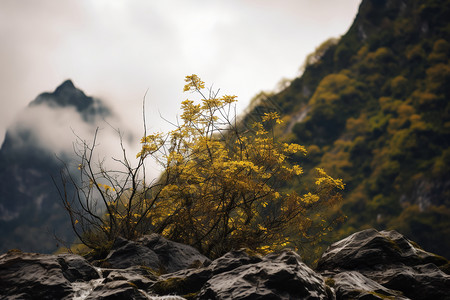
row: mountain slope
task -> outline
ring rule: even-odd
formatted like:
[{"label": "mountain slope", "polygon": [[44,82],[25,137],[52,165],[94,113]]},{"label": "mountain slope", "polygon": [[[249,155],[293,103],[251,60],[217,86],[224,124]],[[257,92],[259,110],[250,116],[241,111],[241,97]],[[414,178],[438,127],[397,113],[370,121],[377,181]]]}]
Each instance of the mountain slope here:
[{"label": "mountain slope", "polygon": [[57,190],[52,180],[52,176],[58,180],[62,164],[60,160],[67,161],[72,157],[73,153],[72,143],[76,137],[70,130],[95,128],[99,119],[111,116],[111,112],[98,100],[88,97],[69,80],[59,86],[54,92],[41,94],[24,109],[17,117],[16,122],[9,127],[3,144],[0,150],[0,253],[12,248],[19,248],[25,251],[34,251],[47,253],[55,250],[57,246],[53,235],[57,234],[60,238],[71,241],[73,237],[70,227],[69,219],[60,202]]},{"label": "mountain slope", "polygon": [[306,145],[309,151],[308,159],[298,158],[307,171],[319,166],[325,168],[333,176],[343,178],[347,185],[342,209],[348,218],[331,240],[368,227],[380,229],[395,229],[416,240],[426,249],[450,257],[450,22],[450,1],[392,0],[381,1],[364,0],[351,28],[339,41],[331,40],[324,43],[307,60],[303,75],[292,81],[289,87],[266,99],[260,99],[253,104],[253,111],[247,117],[247,122],[268,107],[279,110],[285,122],[279,132],[284,134],[284,139]]}]

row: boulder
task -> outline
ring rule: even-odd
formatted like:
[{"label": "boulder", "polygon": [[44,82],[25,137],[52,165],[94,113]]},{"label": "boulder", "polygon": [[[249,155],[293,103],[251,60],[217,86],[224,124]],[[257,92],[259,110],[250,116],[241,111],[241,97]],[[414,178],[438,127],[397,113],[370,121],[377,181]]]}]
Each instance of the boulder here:
[{"label": "boulder", "polygon": [[97,271],[86,261],[81,257],[72,254],[58,255],[54,255],[31,253],[26,253],[16,250],[12,250],[0,256],[0,298],[5,299],[63,299],[73,293],[72,282],[79,281],[87,281],[99,278]]},{"label": "boulder", "polygon": [[375,271],[366,271],[362,273],[366,276],[373,279],[387,288],[403,292],[404,295],[413,299],[450,299],[450,276],[441,271],[435,264],[427,264],[425,265],[410,266],[400,265],[386,266],[383,270]]},{"label": "boulder", "polygon": [[231,251],[211,262],[191,247],[169,241],[157,235],[150,235],[136,241],[118,240],[102,264],[110,267],[95,267],[82,257],[71,254],[54,255],[30,253],[13,250],[0,256],[0,299],[135,299],[173,300],[190,299],[365,299],[450,299],[450,276],[441,270],[449,267],[446,259],[425,251],[395,231],[377,231],[372,229],[356,233],[330,246],[318,263],[318,271],[314,271],[304,264],[296,251],[284,250],[264,256],[252,255],[246,250]]},{"label": "boulder", "polygon": [[[449,262],[444,258],[425,251],[396,231],[377,231],[373,229],[368,229],[354,234],[336,243],[332,244],[322,256],[318,263],[317,270],[325,276],[332,276],[333,280],[338,279],[341,283],[341,290],[346,291],[352,285],[349,274],[356,278],[354,273],[347,273],[347,271],[355,271],[388,289],[400,292],[405,296],[414,299],[450,299],[450,276],[442,271],[438,266],[445,267]],[[374,292],[380,291],[387,293],[370,283],[367,290]],[[356,287],[361,277],[352,284]],[[337,287],[337,295],[340,295],[339,287]]]},{"label": "boulder", "polygon": [[149,299],[152,300],[187,300],[184,298],[179,296],[173,295],[170,295],[166,296],[150,296]]},{"label": "boulder", "polygon": [[154,270],[158,270],[161,266],[158,255],[153,251],[147,247],[138,242],[123,239],[119,239],[113,246],[112,250],[108,253],[107,257],[103,260],[98,265],[102,267],[118,269],[125,269],[134,266],[145,266],[150,268]]},{"label": "boulder", "polygon": [[168,240],[157,234],[151,234],[143,237],[136,241],[130,241],[123,239],[118,239],[108,255],[100,264],[100,266],[111,268],[122,269],[128,268],[134,266],[144,266],[161,273],[170,273],[194,266],[198,266],[208,264],[210,260],[193,247]]},{"label": "boulder", "polygon": [[210,278],[214,275],[229,271],[242,266],[260,262],[262,259],[258,256],[250,256],[244,248],[240,250],[232,251],[215,260],[206,267],[200,268],[194,268],[186,269],[160,276],[158,281],[151,287],[152,291],[160,295],[171,294],[185,295],[197,293]]},{"label": "boulder", "polygon": [[191,294],[196,294],[212,276],[212,271],[208,268],[201,268],[199,269],[187,269],[179,271],[173,273],[165,274],[159,277],[158,281],[153,284],[149,289],[154,293],[160,295],[165,295],[174,294],[184,296]]},{"label": "boulder", "polygon": [[114,281],[120,281],[120,280],[128,282],[134,285],[140,289],[146,290],[157,281],[158,277],[143,267],[135,266],[125,269],[106,269],[102,270],[103,274],[105,278],[104,282],[106,283]]},{"label": "boulder", "polygon": [[207,281],[196,298],[200,299],[330,299],[332,296],[331,292],[326,288],[323,278],[312,270],[302,262],[298,254],[289,250],[284,250],[279,253],[275,253],[267,255],[259,262],[243,265],[228,271],[217,274]]},{"label": "boulder", "polygon": [[115,281],[107,282],[104,284],[100,285],[96,288],[87,296],[86,300],[118,300],[122,299],[133,300],[148,300],[149,296],[146,292],[140,289],[133,284],[125,280],[117,280]]},{"label": "boulder", "polygon": [[219,274],[236,268],[241,266],[246,265],[258,263],[262,261],[262,257],[255,255],[249,255],[246,249],[239,249],[241,250],[231,251],[222,256],[223,257],[218,258],[211,263],[209,267],[213,274]]},{"label": "boulder", "polygon": [[322,256],[319,261],[317,266],[317,270],[341,270],[372,269],[381,266],[396,264],[404,264],[410,266],[422,264],[433,263],[439,266],[448,263],[446,259],[431,253],[425,251],[396,231],[383,231],[379,232],[374,229],[369,229],[352,234],[346,238],[331,245]]},{"label": "boulder", "polygon": [[407,298],[402,296],[400,292],[389,289],[355,271],[351,271],[349,272],[343,272],[326,279],[326,283],[330,286],[334,288],[337,299],[365,299],[363,300],[372,299],[389,299],[406,300]]},{"label": "boulder", "polygon": [[138,242],[141,243],[156,253],[159,259],[160,264],[165,272],[169,273],[184,269],[206,265],[207,265],[211,262],[207,257],[203,255],[196,249],[194,247],[168,240],[157,234],[150,234],[152,235],[147,235],[139,239]]},{"label": "boulder", "polygon": [[68,279],[71,282],[83,280],[81,281],[87,281],[101,277],[99,273],[86,259],[78,255],[68,254],[57,254],[57,260],[61,267],[64,277]]}]

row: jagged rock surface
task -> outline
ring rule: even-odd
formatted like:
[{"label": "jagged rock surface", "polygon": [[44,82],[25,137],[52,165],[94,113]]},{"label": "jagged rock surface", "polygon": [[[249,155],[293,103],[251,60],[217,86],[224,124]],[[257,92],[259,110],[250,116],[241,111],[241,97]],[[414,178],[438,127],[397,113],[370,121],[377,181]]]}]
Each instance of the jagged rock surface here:
[{"label": "jagged rock surface", "polygon": [[93,266],[81,257],[76,255],[53,255],[30,253],[23,253],[19,251],[11,251],[0,256],[0,293],[1,299],[63,299],[70,296],[73,292],[72,283],[78,281],[89,281],[99,278],[99,275]]},{"label": "jagged rock surface", "polygon": [[112,268],[121,269],[128,268],[137,265],[145,266],[163,273],[171,273],[194,266],[199,266],[210,263],[210,260],[193,247],[168,240],[157,234],[151,234],[143,237],[136,241],[131,241],[120,239],[116,242],[106,259],[102,261],[101,265]]},{"label": "jagged rock surface", "polygon": [[[349,290],[348,286],[349,276],[360,277],[355,282],[361,281],[361,275],[389,289],[401,292],[404,296],[414,299],[450,299],[450,276],[442,271],[439,267],[448,267],[448,261],[444,258],[425,251],[396,231],[383,231],[379,232],[374,229],[369,229],[356,233],[331,245],[319,260],[317,269],[324,275],[330,275],[335,282],[335,290]],[[386,292],[375,286],[371,289],[371,293]],[[355,291],[360,289],[355,285]],[[350,285],[354,284],[350,279]],[[349,273],[346,271],[354,271]]]},{"label": "jagged rock surface", "polygon": [[206,283],[198,295],[198,299],[328,299],[331,295],[327,294],[327,290],[322,276],[316,273],[303,263],[299,255],[291,250],[285,250],[283,252],[266,255],[260,262],[244,265],[222,273],[215,275],[210,279]]},{"label": "jagged rock surface", "polygon": [[402,235],[395,231],[383,231],[379,232],[374,229],[369,229],[353,234],[342,240],[331,245],[322,256],[318,263],[318,270],[326,269],[331,270],[337,269],[352,270],[356,268],[361,269],[372,269],[378,266],[397,264],[403,264],[408,266],[412,266],[430,263],[441,265],[446,263],[446,259],[425,251],[419,247],[414,246],[415,243],[407,239]]},{"label": "jagged rock surface", "polygon": [[118,240],[103,263],[109,266],[93,267],[101,261],[90,262],[82,257],[70,254],[54,255],[10,251],[0,256],[0,299],[144,299],[167,300],[194,299],[373,299],[450,299],[450,276],[441,270],[448,270],[448,263],[446,259],[425,251],[395,231],[378,231],[371,229],[356,233],[332,245],[321,257],[316,272],[304,264],[298,254],[288,249],[262,256],[250,254],[244,249],[230,252],[211,262],[192,247],[169,241],[155,234],[143,237],[137,241]]},{"label": "jagged rock surface", "polygon": [[337,299],[384,299],[390,297],[399,300],[408,299],[410,298],[403,297],[400,292],[389,289],[355,271],[348,272],[339,273],[333,276],[326,282],[334,288]]},{"label": "jagged rock surface", "polygon": [[144,291],[135,287],[134,285],[129,282],[125,280],[114,280],[116,281],[107,282],[99,286],[91,292],[85,300],[95,300],[99,299],[104,300],[123,299],[142,300],[148,300],[148,294]]}]

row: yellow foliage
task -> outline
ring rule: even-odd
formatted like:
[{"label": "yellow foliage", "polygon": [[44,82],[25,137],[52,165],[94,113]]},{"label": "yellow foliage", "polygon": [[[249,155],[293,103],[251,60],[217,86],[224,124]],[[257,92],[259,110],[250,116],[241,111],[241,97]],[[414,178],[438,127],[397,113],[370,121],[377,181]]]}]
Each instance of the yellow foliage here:
[{"label": "yellow foliage", "polygon": [[318,177],[316,181],[316,185],[321,186],[329,186],[336,187],[342,190],[343,190],[345,185],[344,184],[341,179],[334,179],[330,176],[321,168],[316,168],[316,170],[318,173]]},{"label": "yellow foliage", "polygon": [[202,89],[206,86],[203,84],[205,84],[197,75],[193,74],[189,76],[186,76],[185,78],[185,82],[187,83],[184,87],[183,91],[193,91]]},{"label": "yellow foliage", "polygon": [[330,74],[323,78],[309,102],[309,105],[322,104],[329,104],[335,101],[339,100],[341,95],[351,94],[355,92],[355,80],[348,77],[345,73],[345,71],[338,74]]},{"label": "yellow foliage", "polygon": [[[263,115],[260,122],[255,122],[251,128],[237,124],[230,112],[234,112],[233,104],[237,97],[227,95],[220,97],[214,92],[204,92],[205,84],[196,74],[185,77],[184,92],[198,92],[202,99],[196,101],[188,99],[181,103],[181,121],[172,132],[151,134],[141,138],[141,150],[136,155],[143,162],[148,159],[155,159],[164,169],[159,181],[148,184],[140,183],[130,188],[128,194],[117,198],[113,198],[114,187],[95,182],[108,205],[108,213],[100,227],[107,237],[125,231],[132,236],[139,235],[140,228],[148,228],[173,240],[193,245],[211,257],[216,257],[234,248],[244,247],[263,252],[295,244],[303,237],[310,239],[320,237],[330,226],[321,220],[326,216],[310,219],[308,215],[313,208],[330,206],[339,199],[339,190],[344,188],[343,180],[331,178],[323,169],[318,169],[317,186],[299,196],[297,192],[280,189],[289,181],[298,180],[303,173],[302,165],[292,162],[292,156],[298,153],[306,155],[305,146],[277,141],[271,127],[282,122],[277,112],[268,112]],[[349,78],[339,73],[329,84],[341,85]],[[313,227],[317,234],[307,233]]]}]

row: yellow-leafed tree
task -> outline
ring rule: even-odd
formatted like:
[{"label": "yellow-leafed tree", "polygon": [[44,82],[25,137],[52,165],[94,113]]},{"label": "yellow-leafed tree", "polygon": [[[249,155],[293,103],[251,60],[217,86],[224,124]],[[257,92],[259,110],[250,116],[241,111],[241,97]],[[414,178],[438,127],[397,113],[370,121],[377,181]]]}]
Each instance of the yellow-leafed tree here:
[{"label": "yellow-leafed tree", "polygon": [[[232,249],[244,247],[260,252],[265,252],[288,246],[294,247],[303,241],[320,238],[329,229],[335,220],[325,220],[321,211],[335,204],[340,200],[339,190],[345,188],[341,180],[332,178],[321,169],[317,170],[317,181],[310,191],[301,193],[285,189],[286,182],[299,179],[303,172],[301,166],[290,162],[293,155],[306,155],[306,149],[301,145],[277,141],[272,128],[282,123],[276,111],[267,111],[249,127],[237,121],[234,108],[235,96],[221,96],[206,88],[204,83],[197,75],[186,76],[184,91],[198,96],[199,100],[184,100],[181,105],[182,112],[180,121],[173,130],[165,134],[158,133],[144,136],[141,141],[142,149],[137,155],[139,162],[136,168],[128,167],[130,182],[111,182],[111,176],[102,173],[102,178],[108,178],[106,185],[93,174],[89,174],[90,187],[107,198],[104,202],[107,213],[97,219],[99,226],[89,226],[97,230],[85,230],[78,235],[82,238],[100,232],[108,242],[120,235],[129,238],[134,238],[149,232],[159,233],[172,240],[192,245],[210,257],[217,257]],[[136,175],[145,176],[144,168],[147,160],[155,159],[163,169],[161,177],[150,185]],[[84,218],[82,213],[73,218],[74,229],[81,228],[79,220]],[[81,165],[92,163],[84,160]],[[66,203],[69,211],[74,208]]]}]

